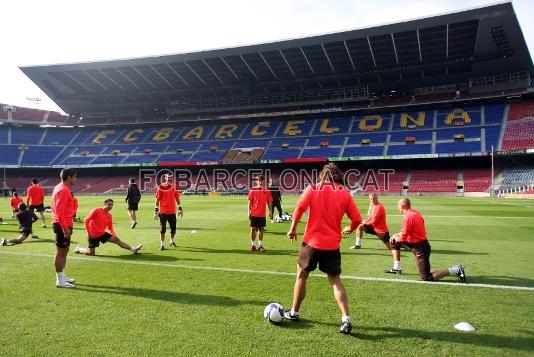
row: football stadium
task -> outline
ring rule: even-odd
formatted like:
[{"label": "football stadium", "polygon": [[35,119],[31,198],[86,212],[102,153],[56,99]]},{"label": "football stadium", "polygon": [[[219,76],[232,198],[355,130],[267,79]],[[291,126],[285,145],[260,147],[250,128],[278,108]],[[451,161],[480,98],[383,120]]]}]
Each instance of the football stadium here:
[{"label": "football stadium", "polygon": [[[1,356],[113,355],[345,355],[534,355],[534,280],[532,258],[534,239],[534,66],[512,3],[504,3],[374,27],[237,47],[138,58],[19,67],[21,71],[61,108],[64,113],[2,103],[0,113],[0,160],[4,199],[0,209],[0,300]],[[338,246],[313,245],[331,236]],[[384,229],[377,222],[380,205]]]}]

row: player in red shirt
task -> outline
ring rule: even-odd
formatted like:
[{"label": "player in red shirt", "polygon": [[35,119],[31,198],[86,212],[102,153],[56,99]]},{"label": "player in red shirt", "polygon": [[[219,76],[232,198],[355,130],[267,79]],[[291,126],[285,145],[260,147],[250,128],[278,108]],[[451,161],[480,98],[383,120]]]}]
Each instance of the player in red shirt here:
[{"label": "player in red shirt", "polygon": [[368,196],[371,204],[370,208],[371,212],[370,216],[361,223],[356,230],[356,241],[354,246],[350,247],[350,249],[361,249],[361,241],[364,232],[370,234],[377,236],[391,252],[393,259],[393,268],[385,271],[387,273],[396,274],[400,274],[402,273],[400,261],[400,248],[397,246],[392,247],[389,242],[390,238],[389,230],[386,221],[386,211],[384,206],[379,202],[377,193],[372,193]]},{"label": "player in red shirt", "polygon": [[160,224],[160,250],[165,250],[164,243],[167,222],[169,223],[169,227],[171,231],[170,244],[168,245],[172,248],[176,247],[174,240],[176,232],[176,204],[178,204],[178,216],[183,217],[183,210],[180,204],[180,192],[178,191],[173,183],[173,176],[169,174],[164,175],[165,182],[159,185],[156,192],[155,214],[159,216]]},{"label": "player in red shirt", "polygon": [[46,229],[46,225],[44,213],[45,212],[44,203],[45,193],[43,187],[38,184],[38,180],[35,178],[31,180],[32,185],[27,188],[26,204],[30,210],[39,212],[42,222],[42,227]]},{"label": "player in red shirt", "polygon": [[99,246],[101,242],[104,244],[109,241],[124,249],[129,250],[134,253],[138,253],[142,246],[142,244],[133,247],[122,241],[118,238],[113,228],[111,211],[113,207],[114,201],[111,199],[105,199],[103,207],[95,208],[88,214],[84,221],[85,226],[88,236],[88,248],[82,248],[78,246],[75,248],[74,253],[83,254],[93,256],[95,255],[95,248]]},{"label": "player in red shirt", "polygon": [[77,179],[77,171],[71,168],[66,168],[61,171],[60,176],[62,182],[55,186],[52,195],[52,201],[51,205],[53,230],[56,238],[56,252],[54,261],[57,278],[56,282],[56,286],[60,288],[75,288],[74,279],[67,278],[64,271],[67,259],[67,255],[70,245],[73,226],[72,215],[73,217],[73,209],[72,194],[70,187],[76,183]]},{"label": "player in red shirt", "polygon": [[399,245],[409,250],[414,254],[419,272],[420,279],[424,281],[437,281],[448,275],[457,275],[462,283],[466,283],[466,276],[463,265],[456,265],[452,267],[431,272],[429,257],[431,253],[431,247],[428,241],[423,216],[416,210],[411,208],[411,202],[407,197],[399,200],[398,205],[399,211],[404,215],[403,219],[401,232],[394,234],[390,239],[391,246]]},{"label": "player in red shirt", "polygon": [[341,271],[341,255],[339,250],[342,233],[341,225],[343,217],[346,213],[351,221],[350,226],[343,228],[343,234],[351,234],[361,222],[361,216],[349,192],[343,187],[344,179],[344,174],[333,162],[324,166],[320,174],[320,182],[315,185],[308,186],[299,200],[293,213],[293,221],[287,236],[293,243],[297,238],[297,226],[304,212],[309,209],[308,220],[302,244],[298,255],[296,279],[294,287],[293,301],[291,310],[286,312],[285,317],[290,320],[299,320],[299,310],[306,294],[306,283],[309,275],[319,264],[319,269],[326,274],[333,289],[335,298],[342,314],[342,320],[339,332],[347,334],[351,332],[352,324],[349,313],[347,294],[340,277]]},{"label": "player in red shirt", "polygon": [[18,208],[20,203],[23,203],[23,200],[18,196],[17,192],[13,192],[12,197],[10,201],[10,205],[12,209],[12,218],[16,217],[15,216],[15,215],[19,210]]},{"label": "player in red shirt", "polygon": [[[266,222],[266,204],[271,212],[272,205],[272,198],[271,193],[265,186],[265,180],[264,176],[258,176],[256,179],[256,186],[252,187],[248,195],[248,213],[250,224],[250,234],[251,244],[250,251],[257,251],[264,252],[266,251],[263,245],[263,239]],[[258,239],[258,245],[256,248],[256,236]]]}]

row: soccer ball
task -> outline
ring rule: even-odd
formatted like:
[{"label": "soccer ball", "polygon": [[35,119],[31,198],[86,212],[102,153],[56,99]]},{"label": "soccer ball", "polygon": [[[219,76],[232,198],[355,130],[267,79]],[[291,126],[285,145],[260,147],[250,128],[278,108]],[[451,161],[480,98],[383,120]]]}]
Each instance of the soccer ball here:
[{"label": "soccer ball", "polygon": [[278,324],[282,322],[284,318],[284,312],[285,312],[284,308],[281,304],[275,303],[270,303],[265,307],[264,312],[264,318],[269,322],[273,324]]}]

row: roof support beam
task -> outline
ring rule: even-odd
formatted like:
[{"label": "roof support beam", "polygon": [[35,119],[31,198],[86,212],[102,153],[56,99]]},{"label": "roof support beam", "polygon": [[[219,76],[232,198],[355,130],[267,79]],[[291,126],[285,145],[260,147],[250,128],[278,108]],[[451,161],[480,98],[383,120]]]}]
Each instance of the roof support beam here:
[{"label": "roof support beam", "polygon": [[[424,62],[422,60],[422,53],[420,39],[419,29],[416,30],[418,46],[420,62],[420,63]],[[421,74],[424,79],[424,72],[422,68],[421,70]]]},{"label": "roof support beam", "polygon": [[356,67],[353,59],[352,58],[352,57],[348,48],[346,41],[343,41],[344,46],[354,71],[356,71]]},{"label": "roof support beam", "polygon": [[294,77],[296,77],[296,75],[293,69],[290,65],[286,58],[285,57],[281,50],[279,50],[279,52],[289,69]]},{"label": "roof support beam", "polygon": [[117,71],[128,81],[134,86],[138,89],[142,89],[140,87],[125,75],[120,69],[121,68],[116,68]]},{"label": "roof support beam", "polygon": [[335,74],[336,71],[335,70],[330,59],[326,50],[324,47],[324,44],[321,44],[321,47],[326,57],[331,69],[334,74]]},{"label": "roof support beam", "polygon": [[249,70],[257,80],[259,80],[258,76],[255,73],[243,57],[244,56],[240,55],[239,56],[241,59],[245,64]]},{"label": "roof support beam", "polygon": [[315,75],[315,71],[313,69],[302,48],[303,47],[299,47],[300,50],[306,61],[306,62],[308,65],[312,73]]},{"label": "roof support beam", "polygon": [[368,36],[367,39],[367,40],[369,48],[372,58],[375,68],[377,67],[376,61],[375,58],[372,47],[370,43],[370,40]]},{"label": "roof support beam", "polygon": [[125,89],[119,84],[109,76],[100,69],[97,70],[101,73],[101,74],[107,78],[112,82],[119,88],[123,91],[125,91]]},{"label": "roof support beam", "polygon": [[277,81],[279,79],[275,72],[274,71],[268,63],[264,57],[261,53],[262,52],[258,52],[259,56],[261,57],[263,61],[266,65]]},{"label": "roof support beam", "polygon": [[84,70],[81,71],[88,77],[95,82],[104,89],[109,92],[111,91],[107,88],[107,87],[97,80]]},{"label": "roof support beam", "polygon": [[170,70],[188,87],[192,87],[191,86],[179,73],[174,70],[174,68],[167,63],[165,63]]},{"label": "roof support beam", "polygon": [[197,77],[204,86],[206,86],[206,83],[205,82],[194,70],[187,62],[187,61],[182,62],[187,66],[190,71]]},{"label": "roof support beam", "polygon": [[234,76],[238,81],[239,79],[239,78],[235,72],[233,70],[228,64],[224,58],[222,57],[219,58],[222,60],[222,61]]},{"label": "roof support beam", "polygon": [[163,76],[150,64],[148,66],[165,82],[169,87],[174,88],[174,86]]},{"label": "roof support beam", "polygon": [[217,79],[220,83],[224,85],[223,81],[221,79],[209,65],[205,60],[206,59],[202,59],[202,61],[207,67],[211,72]]},{"label": "roof support beam", "polygon": [[79,81],[71,75],[65,71],[66,72],[62,72],[67,76],[68,76],[71,80],[75,82],[86,90],[91,93],[95,93],[94,92],[84,85]]},{"label": "roof support beam", "polygon": [[145,80],[155,89],[157,89],[157,87],[145,76],[133,66],[132,65],[133,70],[140,76]]}]

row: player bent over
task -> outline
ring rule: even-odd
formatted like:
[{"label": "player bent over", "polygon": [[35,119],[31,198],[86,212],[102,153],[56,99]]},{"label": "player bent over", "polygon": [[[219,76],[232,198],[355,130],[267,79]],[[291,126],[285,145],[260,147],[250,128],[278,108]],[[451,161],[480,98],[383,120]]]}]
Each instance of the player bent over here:
[{"label": "player bent over", "polygon": [[407,198],[403,198],[398,201],[398,205],[399,211],[403,214],[402,231],[391,236],[390,243],[392,246],[399,245],[409,250],[414,254],[419,272],[420,279],[424,281],[437,281],[448,275],[457,275],[462,283],[466,283],[466,276],[463,265],[456,265],[447,269],[442,269],[431,272],[429,257],[431,253],[431,247],[427,239],[426,231],[423,216],[416,210],[411,208],[411,201]]},{"label": "player bent over", "polygon": [[376,235],[384,244],[389,251],[390,249],[393,259],[393,268],[384,271],[385,273],[396,274],[400,274],[402,273],[400,261],[400,248],[396,245],[390,245],[390,236],[388,227],[386,221],[386,211],[383,205],[379,202],[377,193],[372,193],[368,195],[371,206],[371,215],[359,225],[356,231],[356,241],[354,246],[350,247],[350,249],[361,249],[361,241],[364,232],[369,234]]},{"label": "player bent over", "polygon": [[32,232],[32,227],[33,223],[37,221],[38,217],[34,213],[32,210],[28,210],[26,204],[20,203],[18,207],[18,212],[16,213],[16,217],[19,222],[19,230],[20,236],[15,239],[2,239],[1,245],[6,246],[9,244],[14,244],[12,245],[21,244]]},{"label": "player bent over", "polygon": [[111,242],[124,249],[129,250],[134,253],[138,253],[142,246],[142,244],[132,247],[119,239],[114,231],[112,223],[112,216],[109,212],[112,210],[114,202],[112,199],[106,199],[103,207],[95,208],[88,214],[84,221],[85,226],[88,236],[88,248],[76,247],[74,251],[75,253],[93,256],[95,255],[95,248],[99,246],[102,243]]}]

